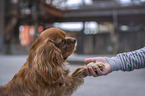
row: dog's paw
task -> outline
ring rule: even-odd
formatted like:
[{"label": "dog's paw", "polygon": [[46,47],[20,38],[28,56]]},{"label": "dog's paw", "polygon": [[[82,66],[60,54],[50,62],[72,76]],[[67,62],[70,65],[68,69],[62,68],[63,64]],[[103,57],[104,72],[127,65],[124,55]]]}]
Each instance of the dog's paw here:
[{"label": "dog's paw", "polygon": [[88,64],[87,67],[87,68],[92,67],[94,71],[96,71],[96,67],[97,65],[102,72],[105,67],[104,63],[100,62],[92,62]]},{"label": "dog's paw", "polygon": [[90,63],[86,66],[82,66],[77,68],[72,74],[72,77],[82,77],[83,78],[87,76],[86,72],[85,74],[85,69],[83,68],[87,68],[92,67],[95,72],[97,73],[96,65],[97,66],[99,67],[102,72],[105,67],[104,63],[100,62],[92,62]]},{"label": "dog's paw", "polygon": [[[97,70],[96,67],[97,65],[102,72],[105,67],[104,63],[100,62],[92,62],[90,63],[86,66],[87,68],[92,67],[92,68],[97,74]],[[83,75],[86,76],[88,75],[84,72]]]},{"label": "dog's paw", "polygon": [[84,72],[84,66],[80,66],[82,67],[78,67],[72,74],[72,77],[82,77],[82,75]]}]

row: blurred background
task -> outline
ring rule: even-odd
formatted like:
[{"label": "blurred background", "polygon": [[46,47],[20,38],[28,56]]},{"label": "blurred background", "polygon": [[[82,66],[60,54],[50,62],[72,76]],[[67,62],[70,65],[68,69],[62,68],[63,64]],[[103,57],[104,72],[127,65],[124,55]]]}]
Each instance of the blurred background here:
[{"label": "blurred background", "polygon": [[[117,53],[131,51],[141,48],[145,46],[145,0],[0,0],[0,85],[3,85],[10,81],[14,75],[21,67],[25,63],[28,56],[29,51],[32,44],[39,34],[44,30],[48,28],[55,27],[59,28],[63,30],[70,36],[77,38],[78,44],[77,49],[74,55],[70,56],[67,61],[71,62],[70,68],[73,72],[77,67],[84,65],[84,59],[89,57],[102,56],[108,56],[110,57],[116,55]],[[75,92],[73,96],[144,96],[145,92],[145,70],[141,69],[130,72],[115,72],[103,77],[94,78],[90,77],[85,78],[85,84]]]},{"label": "blurred background", "polygon": [[31,45],[37,36],[44,30],[51,27],[57,27],[62,29],[67,32],[70,36],[76,37],[78,41],[78,45],[77,49],[76,54],[115,54],[121,52],[134,50],[143,47],[145,44],[145,37],[144,39],[145,31],[145,0],[0,0],[0,54],[28,54]]}]

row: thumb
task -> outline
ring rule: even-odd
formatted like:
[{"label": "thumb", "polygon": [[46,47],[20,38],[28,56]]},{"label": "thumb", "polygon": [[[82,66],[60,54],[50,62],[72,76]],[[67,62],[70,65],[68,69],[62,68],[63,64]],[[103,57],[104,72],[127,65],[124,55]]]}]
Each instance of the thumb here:
[{"label": "thumb", "polygon": [[86,58],[84,61],[85,63],[96,62],[96,58]]}]

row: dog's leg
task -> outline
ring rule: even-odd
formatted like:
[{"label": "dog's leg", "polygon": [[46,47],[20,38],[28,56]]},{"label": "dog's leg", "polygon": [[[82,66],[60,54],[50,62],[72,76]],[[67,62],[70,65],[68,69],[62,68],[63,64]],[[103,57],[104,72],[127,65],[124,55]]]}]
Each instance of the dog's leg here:
[{"label": "dog's leg", "polygon": [[72,79],[71,82],[71,83],[70,87],[67,88],[65,92],[65,95],[63,96],[71,96],[73,92],[77,90],[78,87],[84,83],[84,80],[81,76],[83,72],[84,74],[83,68],[84,70],[84,67],[80,67],[76,69],[72,74],[70,78]]}]

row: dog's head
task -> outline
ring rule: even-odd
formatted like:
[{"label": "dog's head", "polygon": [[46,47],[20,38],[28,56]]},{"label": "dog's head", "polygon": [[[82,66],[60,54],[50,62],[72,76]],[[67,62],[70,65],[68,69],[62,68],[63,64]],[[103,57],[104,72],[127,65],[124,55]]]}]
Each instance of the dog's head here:
[{"label": "dog's head", "polygon": [[69,56],[72,54],[76,47],[76,39],[71,37],[67,37],[65,32],[57,28],[49,28],[51,29],[44,30],[38,37],[33,44],[30,50],[29,56],[28,59],[29,63],[30,61],[30,66],[34,68],[40,74],[38,75],[44,76],[42,77],[46,79],[44,81],[49,79],[49,80],[51,83],[58,80],[62,74],[63,73],[62,66],[63,63],[67,58]]},{"label": "dog's head", "polygon": [[[72,54],[76,47],[76,39],[71,37],[67,37],[65,32],[57,28],[51,28],[49,29],[48,29],[42,32],[39,36],[34,43],[32,47],[32,49],[37,49],[38,52],[40,50],[39,47],[43,48],[42,49],[47,51],[47,53],[50,53],[51,50],[58,51],[60,52],[58,54],[63,56],[63,59],[66,60],[68,56]],[[34,48],[35,47],[37,48]]]}]

